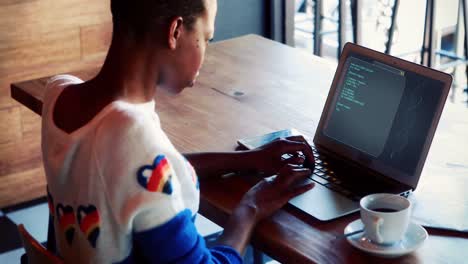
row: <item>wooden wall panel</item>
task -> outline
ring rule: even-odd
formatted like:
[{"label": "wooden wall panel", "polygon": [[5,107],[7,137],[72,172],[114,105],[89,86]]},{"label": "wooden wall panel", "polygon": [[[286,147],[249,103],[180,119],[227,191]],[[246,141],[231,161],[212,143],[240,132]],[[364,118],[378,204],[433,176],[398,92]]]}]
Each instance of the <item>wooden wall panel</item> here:
[{"label": "wooden wall panel", "polygon": [[[39,197],[46,195],[46,181],[44,172],[42,167],[36,167],[36,168],[15,173],[3,176],[2,179],[3,184],[0,185],[0,205],[11,205],[16,204],[19,202],[32,200]],[[18,185],[18,179],[21,179],[21,183]]]},{"label": "wooden wall panel", "polygon": [[13,141],[6,143],[0,144],[0,174],[2,179],[6,175],[7,175],[33,169],[41,166],[40,135],[40,130],[35,134],[27,137],[23,137],[22,140],[17,141]]},{"label": "wooden wall panel", "polygon": [[[6,90],[6,89],[0,91],[0,109],[10,108],[18,105],[16,102],[11,99],[9,95],[9,91]],[[0,84],[3,87],[9,86],[8,85],[6,81],[5,84],[5,85]],[[2,136],[2,134],[0,131],[0,136]],[[1,80],[0,82],[1,84]]]},{"label": "wooden wall panel", "polygon": [[1,135],[0,140],[0,144],[14,141],[18,141],[22,139],[22,133],[21,114],[19,105],[11,108],[0,109],[0,131]]},{"label": "wooden wall panel", "polygon": [[15,4],[23,3],[28,2],[33,2],[38,0],[3,0],[0,2],[0,6],[5,6]]},{"label": "wooden wall panel", "polygon": [[42,131],[41,130],[41,117],[37,115],[37,114],[25,107],[21,106],[20,108],[21,124],[21,136],[24,137],[32,137],[37,136],[38,132]]},{"label": "wooden wall panel", "polygon": [[105,55],[110,44],[112,36],[112,22],[109,21],[104,23],[95,25],[87,26],[81,28],[80,36],[81,42],[81,51],[82,59],[88,59]]},{"label": "wooden wall panel", "polygon": [[[20,81],[48,76],[60,73],[64,73],[88,68],[93,66],[98,67],[104,61],[105,55],[101,53],[101,56],[93,56],[89,59],[68,62],[54,63],[21,68],[20,71],[6,68],[0,77],[0,97],[8,94],[8,99],[11,99],[9,95],[10,95],[9,87],[12,82],[16,82]],[[2,104],[0,102],[0,108],[2,108]]]},{"label": "wooden wall panel", "polygon": [[70,72],[91,67],[99,67],[102,63],[110,42],[112,31],[111,15],[108,0],[100,1],[86,0],[0,0],[0,208],[40,197],[45,195],[45,178],[42,163],[40,144],[41,122],[39,117],[10,98],[10,84],[14,82],[62,73]]},{"label": "wooden wall panel", "polygon": [[38,36],[49,33],[51,31],[65,31],[68,29],[78,28],[83,26],[99,24],[107,21],[111,21],[111,15],[109,5],[109,0],[105,1],[87,0],[35,0],[37,1],[19,3],[10,5],[3,5],[0,0],[0,32],[4,35],[0,39],[16,40],[18,38],[28,37],[35,38]]},{"label": "wooden wall panel", "polygon": [[41,36],[35,39],[25,39],[20,41],[16,41],[14,45],[7,45],[0,43],[0,75],[5,72],[10,71],[18,71],[22,68],[43,65],[51,63],[67,63],[67,62],[79,60],[81,55],[80,50],[80,40],[79,29],[72,29],[65,31],[52,32],[46,35]]}]

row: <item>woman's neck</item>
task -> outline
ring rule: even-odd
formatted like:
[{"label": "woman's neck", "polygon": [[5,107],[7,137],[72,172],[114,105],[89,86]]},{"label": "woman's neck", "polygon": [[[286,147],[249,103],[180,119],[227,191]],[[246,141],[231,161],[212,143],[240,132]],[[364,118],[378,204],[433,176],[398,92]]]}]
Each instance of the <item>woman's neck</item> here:
[{"label": "woman's neck", "polygon": [[106,85],[101,86],[106,90],[99,91],[116,99],[137,103],[150,101],[154,98],[159,76],[159,65],[156,59],[157,49],[148,47],[150,45],[144,44],[136,45],[134,41],[119,35],[114,35],[109,51],[101,70],[93,81],[95,81]]}]

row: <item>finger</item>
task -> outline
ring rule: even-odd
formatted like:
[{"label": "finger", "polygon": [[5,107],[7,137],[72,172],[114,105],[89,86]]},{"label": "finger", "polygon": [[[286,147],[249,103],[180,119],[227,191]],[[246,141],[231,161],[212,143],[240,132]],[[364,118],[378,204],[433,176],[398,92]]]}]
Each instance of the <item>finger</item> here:
[{"label": "finger", "polygon": [[289,153],[297,152],[301,152],[305,155],[306,159],[309,164],[314,164],[315,162],[312,149],[308,143],[304,141],[304,142],[293,141],[291,140],[285,139],[284,142],[283,151]]},{"label": "finger", "polygon": [[285,138],[286,140],[293,141],[300,143],[303,143],[309,146],[310,148],[310,145],[308,141],[301,135],[297,135],[293,136],[290,136]]},{"label": "finger", "polygon": [[282,167],[281,167],[277,174],[277,177],[275,178],[275,182],[279,184],[284,184],[286,183],[286,179],[292,174],[294,173],[294,169],[299,167],[296,165],[290,164],[286,164]]},{"label": "finger", "polygon": [[311,174],[312,174],[309,168],[301,168],[299,169],[295,169],[293,173],[286,179],[285,178],[285,183],[290,187],[302,182],[306,181]]},{"label": "finger", "polygon": [[289,159],[295,156],[294,154],[287,153],[283,153],[285,154],[281,155],[281,160],[284,161]]},{"label": "finger", "polygon": [[310,169],[297,166],[297,165],[292,164],[288,164],[281,169],[280,170],[278,174],[277,181],[278,183],[284,185],[284,187],[288,187],[293,184],[291,183],[298,182],[299,180],[303,180],[307,178],[311,173]]},{"label": "finger", "polygon": [[272,175],[272,176],[264,178],[265,181],[271,183],[275,182],[275,181],[277,177],[277,175]]},{"label": "finger", "polygon": [[299,155],[295,155],[283,160],[283,164],[285,165],[289,164],[298,165],[303,165],[305,161],[305,156]]},{"label": "finger", "polygon": [[288,140],[302,142],[306,142],[305,138],[301,135],[296,135],[287,137],[285,138]]},{"label": "finger", "polygon": [[300,135],[295,135],[297,136],[292,136],[284,138],[287,140],[294,141],[301,143],[304,143],[310,146],[309,141],[304,138],[304,136]]},{"label": "finger", "polygon": [[306,192],[314,188],[315,184],[316,183],[310,182],[312,183],[307,183],[309,184],[299,186],[293,189],[287,194],[289,199],[287,200],[289,200]]},{"label": "finger", "polygon": [[311,171],[307,168],[303,168],[302,166],[298,166],[297,164],[291,164],[287,163],[283,167],[282,166],[278,172],[278,177],[282,178],[286,177],[291,174],[302,171]]}]

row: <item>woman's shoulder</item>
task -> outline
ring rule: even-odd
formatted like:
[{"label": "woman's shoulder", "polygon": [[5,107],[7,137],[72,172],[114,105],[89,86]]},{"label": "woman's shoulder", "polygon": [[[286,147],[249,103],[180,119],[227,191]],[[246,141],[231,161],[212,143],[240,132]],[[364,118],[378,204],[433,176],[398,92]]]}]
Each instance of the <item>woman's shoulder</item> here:
[{"label": "woman's shoulder", "polygon": [[150,103],[147,105],[136,105],[120,101],[115,101],[107,108],[98,122],[95,128],[95,140],[99,143],[95,146],[101,149],[107,149],[112,148],[117,152],[120,150],[125,152],[129,149],[150,149],[156,146],[159,148],[168,144],[166,141],[167,138],[160,126],[159,119],[154,109],[154,104]]},{"label": "woman's shoulder", "polygon": [[60,88],[63,88],[69,85],[76,84],[80,84],[84,82],[84,81],[77,77],[72,75],[66,74],[60,74],[62,75],[57,75],[52,77],[48,79],[45,88],[45,95],[44,93],[45,100],[50,99],[51,94],[53,93],[58,95],[62,89]]},{"label": "woman's shoulder", "polygon": [[158,120],[153,117],[158,116],[154,110],[154,103],[150,102],[143,104],[133,104],[122,101],[114,101],[108,105],[105,110],[105,113],[102,118],[99,125],[100,130],[114,130],[115,132],[132,130],[142,130],[153,129],[160,125],[155,122]]},{"label": "woman's shoulder", "polygon": [[64,85],[72,83],[81,83],[84,81],[79,78],[75,76],[68,74],[59,74],[61,75],[56,75],[50,78],[47,82],[46,88],[47,87],[59,85]]},{"label": "woman's shoulder", "polygon": [[83,83],[83,80],[79,79],[79,78],[72,75],[65,74],[59,75],[54,76],[47,80],[44,93],[43,104],[46,109],[43,110],[48,110],[48,107],[52,107],[52,106],[55,102],[56,99],[60,94],[64,87],[69,86],[67,85],[78,84]]}]

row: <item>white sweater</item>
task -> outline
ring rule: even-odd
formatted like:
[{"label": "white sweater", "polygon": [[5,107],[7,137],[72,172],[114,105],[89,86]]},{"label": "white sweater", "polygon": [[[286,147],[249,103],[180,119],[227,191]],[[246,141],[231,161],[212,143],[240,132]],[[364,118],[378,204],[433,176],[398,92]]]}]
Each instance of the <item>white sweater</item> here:
[{"label": "white sweater", "polygon": [[48,83],[43,106],[42,133],[42,148],[44,165],[47,179],[51,210],[54,220],[56,241],[59,254],[69,263],[106,263],[122,261],[132,252],[132,232],[142,232],[164,224],[185,209],[189,209],[193,216],[198,211],[199,203],[198,179],[193,168],[188,162],[173,146],[161,128],[154,101],[141,104],[133,104],[120,101],[116,101],[108,105],[87,124],[70,134],[66,133],[55,125],[53,119],[53,111],[56,100],[66,85],[81,83],[81,79],[68,75],[61,75],[53,78]]}]

